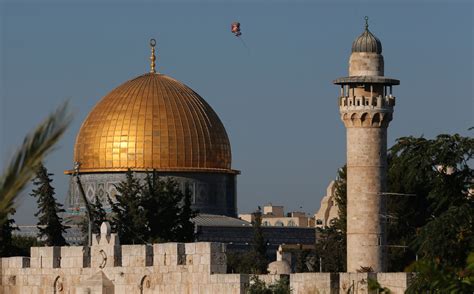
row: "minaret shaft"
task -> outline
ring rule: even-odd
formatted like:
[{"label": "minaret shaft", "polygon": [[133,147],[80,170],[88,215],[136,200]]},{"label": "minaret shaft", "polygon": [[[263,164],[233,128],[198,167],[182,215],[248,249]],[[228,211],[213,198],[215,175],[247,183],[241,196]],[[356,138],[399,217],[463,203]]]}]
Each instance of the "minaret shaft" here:
[{"label": "minaret shaft", "polygon": [[349,127],[347,131],[347,268],[348,272],[354,272],[362,267],[370,267],[377,272],[384,271],[384,248],[385,240],[384,223],[381,216],[385,214],[385,206],[381,193],[386,191],[386,153],[387,129],[383,127],[368,128],[360,127]]}]

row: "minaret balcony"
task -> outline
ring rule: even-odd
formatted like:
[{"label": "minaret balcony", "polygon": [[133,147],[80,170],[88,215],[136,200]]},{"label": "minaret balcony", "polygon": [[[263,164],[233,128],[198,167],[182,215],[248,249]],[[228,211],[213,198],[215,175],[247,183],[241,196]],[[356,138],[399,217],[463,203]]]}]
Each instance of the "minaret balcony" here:
[{"label": "minaret balcony", "polygon": [[379,95],[379,96],[370,97],[360,96],[343,96],[339,97],[339,107],[341,112],[363,110],[371,110],[387,112],[392,112],[395,105],[395,98],[393,95],[389,95],[383,96]]}]

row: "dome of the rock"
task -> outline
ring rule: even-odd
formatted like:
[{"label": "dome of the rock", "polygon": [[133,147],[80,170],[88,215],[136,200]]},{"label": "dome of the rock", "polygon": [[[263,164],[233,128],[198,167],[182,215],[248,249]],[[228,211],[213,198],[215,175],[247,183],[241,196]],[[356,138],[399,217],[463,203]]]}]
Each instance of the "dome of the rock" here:
[{"label": "dome of the rock", "polygon": [[137,171],[155,170],[162,171],[194,171],[231,173],[231,148],[225,129],[217,115],[205,100],[190,88],[178,81],[163,74],[148,73],[126,82],[121,85],[102,98],[85,119],[78,134],[75,147],[74,161],[80,163],[81,172],[110,172],[130,170]]},{"label": "dome of the rock", "polygon": [[[70,214],[80,214],[85,208],[81,190],[83,190],[86,198],[93,202],[96,196],[108,207],[107,195],[113,199],[118,193],[116,186],[124,180],[126,171],[131,170],[138,179],[144,179],[147,172],[156,171],[161,177],[172,177],[183,191],[190,191],[192,199],[192,207],[202,213],[236,216],[236,176],[239,172],[231,168],[231,148],[226,131],[218,116],[207,102],[194,91],[182,83],[170,77],[155,71],[154,41],[152,41],[151,72],[123,83],[101,99],[85,119],[78,133],[74,149],[74,169],[65,172],[72,175],[66,205]],[[77,184],[76,175],[79,175],[82,185]]]}]

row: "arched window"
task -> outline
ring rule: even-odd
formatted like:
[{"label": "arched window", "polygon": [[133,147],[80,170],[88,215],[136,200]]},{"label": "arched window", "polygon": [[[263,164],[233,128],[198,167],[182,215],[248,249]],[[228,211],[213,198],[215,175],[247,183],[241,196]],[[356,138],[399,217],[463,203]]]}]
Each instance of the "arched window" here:
[{"label": "arched window", "polygon": [[317,219],[316,222],[317,225],[322,225],[323,223],[324,222],[320,219]]},{"label": "arched window", "polygon": [[291,227],[295,227],[296,225],[295,221],[293,220],[289,220],[287,226]]},{"label": "arched window", "polygon": [[279,220],[275,222],[275,226],[279,226],[283,227],[284,225],[285,224],[281,221]]}]

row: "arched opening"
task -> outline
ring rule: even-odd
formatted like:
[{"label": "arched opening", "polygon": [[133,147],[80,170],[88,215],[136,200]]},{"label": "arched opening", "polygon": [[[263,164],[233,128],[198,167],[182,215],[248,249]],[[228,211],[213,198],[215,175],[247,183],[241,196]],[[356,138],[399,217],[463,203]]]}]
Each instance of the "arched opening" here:
[{"label": "arched opening", "polygon": [[59,276],[57,276],[54,281],[53,286],[54,292],[52,293],[56,294],[65,292],[64,291],[64,288],[62,278]]},{"label": "arched opening", "polygon": [[372,126],[379,126],[380,124],[381,119],[380,114],[381,113],[378,113],[374,114],[374,115],[372,119]]},{"label": "arched opening", "polygon": [[151,288],[151,280],[149,276],[147,275],[146,275],[141,278],[139,286],[140,292],[140,294],[149,293]]}]

